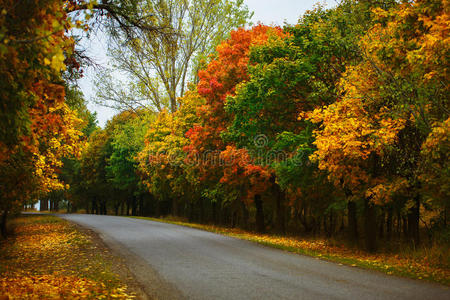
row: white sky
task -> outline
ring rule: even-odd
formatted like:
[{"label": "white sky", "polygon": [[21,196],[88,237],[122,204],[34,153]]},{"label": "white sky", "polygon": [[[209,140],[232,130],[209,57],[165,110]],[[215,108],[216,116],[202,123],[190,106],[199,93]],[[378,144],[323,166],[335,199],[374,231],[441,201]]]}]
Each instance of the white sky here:
[{"label": "white sky", "polygon": [[[305,11],[313,8],[315,4],[319,2],[326,5],[331,6],[336,4],[336,0],[249,0],[244,0],[244,3],[248,6],[249,10],[255,12],[251,21],[255,23],[259,22],[270,25],[283,25],[284,23],[293,24],[297,23],[298,19]],[[93,86],[93,82],[95,77],[95,70],[91,68],[85,70],[85,75],[80,81],[80,87],[89,103],[88,106],[91,111],[96,111],[100,126],[104,126],[107,120],[111,119],[116,112],[114,110],[96,105],[89,100],[95,95],[95,90]],[[98,64],[106,66],[107,62],[106,51],[106,47],[102,38],[93,36],[90,41],[85,42],[89,49],[88,53]]]}]

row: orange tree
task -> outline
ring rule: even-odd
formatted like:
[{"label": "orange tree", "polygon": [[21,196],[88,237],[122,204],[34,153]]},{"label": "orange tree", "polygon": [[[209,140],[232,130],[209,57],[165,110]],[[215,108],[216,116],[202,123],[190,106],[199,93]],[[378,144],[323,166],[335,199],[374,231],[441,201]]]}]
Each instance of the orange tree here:
[{"label": "orange tree", "polygon": [[81,149],[81,133],[77,128],[80,121],[65,103],[65,88],[60,74],[65,68],[65,59],[73,52],[73,41],[65,36],[65,31],[71,26],[64,13],[61,1],[46,1],[20,2],[3,0],[0,15],[0,66],[2,93],[2,108],[0,114],[0,158],[1,180],[0,189],[2,221],[2,233],[5,234],[6,218],[9,213],[20,208],[23,201],[54,189],[61,189],[65,186],[58,178],[57,173],[62,165],[61,158],[79,154]]},{"label": "orange tree", "polygon": [[[234,159],[224,164],[221,158],[221,151],[226,150],[226,145],[221,138],[221,134],[230,122],[232,116],[226,113],[224,108],[228,96],[234,96],[236,85],[248,79],[247,73],[249,60],[248,54],[251,47],[258,44],[266,43],[270,35],[282,34],[282,29],[259,25],[247,30],[242,28],[232,32],[230,38],[219,45],[216,53],[207,67],[199,72],[198,93],[205,98],[205,104],[198,109],[201,124],[193,127],[186,134],[190,140],[190,144],[184,148],[188,154],[187,158],[188,164],[192,166],[190,170],[192,177],[197,179],[203,187],[200,202],[200,210],[203,211],[203,199],[210,200],[208,204],[212,209],[212,213],[215,218],[215,208],[222,207],[230,210],[236,210],[237,201],[251,191],[251,186],[246,183],[248,188],[244,189],[236,185],[238,178],[226,188],[232,188],[234,192],[223,190],[229,176],[224,176],[224,169],[227,165],[236,169],[240,158]],[[241,180],[254,180],[246,176],[241,176]],[[263,178],[257,172],[251,172],[254,176]],[[234,153],[246,155],[241,150]],[[231,157],[225,153],[222,158],[227,158]],[[245,168],[251,167],[249,162],[246,166],[240,165]],[[246,215],[244,210],[241,215]]]},{"label": "orange tree", "polygon": [[[362,60],[358,65],[348,68],[339,85],[342,94],[336,102],[309,114],[308,119],[322,126],[316,133],[316,151],[311,158],[319,163],[319,168],[329,171],[331,180],[337,185],[348,189],[352,197],[365,199],[366,245],[369,250],[376,249],[375,206],[396,206],[406,213],[407,218],[403,220],[408,235],[415,243],[419,243],[419,212],[424,200],[420,191],[434,185],[423,179],[423,174],[431,173],[433,178],[439,181],[448,176],[448,165],[445,161],[447,155],[442,152],[448,145],[448,136],[445,132],[448,113],[448,38],[448,1],[411,1],[390,10],[374,9],[378,21],[360,41]],[[443,196],[447,192],[444,187],[437,195]],[[436,172],[435,167],[445,170]],[[432,144],[436,151],[429,149]]]}]

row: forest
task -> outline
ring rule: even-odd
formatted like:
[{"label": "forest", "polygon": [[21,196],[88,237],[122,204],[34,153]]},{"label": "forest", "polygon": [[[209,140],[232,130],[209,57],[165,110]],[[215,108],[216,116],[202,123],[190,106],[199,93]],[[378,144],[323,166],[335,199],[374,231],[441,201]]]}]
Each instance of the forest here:
[{"label": "forest", "polygon": [[[41,210],[134,216],[172,217],[191,222],[290,236],[319,236],[329,239],[341,239],[369,252],[377,251],[381,245],[404,243],[414,246],[450,243],[450,120],[449,116],[450,0],[372,1],[342,0],[330,9],[319,5],[300,16],[297,23],[280,27],[248,23],[251,13],[241,0],[178,0],[156,1],[144,0],[110,1],[58,0],[29,1],[1,0],[0,25],[0,206],[2,234],[6,236],[8,219],[39,201]],[[81,37],[102,30],[107,36],[107,50],[115,69],[102,69],[95,82],[97,103],[116,108],[118,113],[101,129],[77,84],[85,69],[96,64],[80,43]],[[123,82],[116,77],[117,69],[129,79]]]}]

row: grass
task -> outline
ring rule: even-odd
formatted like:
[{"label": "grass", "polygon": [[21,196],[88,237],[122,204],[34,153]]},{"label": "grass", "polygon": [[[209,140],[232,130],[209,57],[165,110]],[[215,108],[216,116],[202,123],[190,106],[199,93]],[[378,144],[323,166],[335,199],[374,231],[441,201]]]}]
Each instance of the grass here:
[{"label": "grass", "polygon": [[291,237],[266,234],[260,234],[240,229],[223,227],[185,222],[179,219],[167,218],[163,219],[147,217],[137,217],[133,216],[133,218],[162,222],[184,226],[207,231],[232,237],[295,253],[309,256],[346,265],[379,271],[388,275],[395,275],[414,279],[425,280],[450,286],[449,248],[435,245],[429,248],[413,249],[405,249],[396,253],[385,251],[381,251],[377,253],[370,253],[333,241],[323,239]]},{"label": "grass", "polygon": [[106,250],[100,247],[87,235],[79,231],[71,224],[59,218],[49,215],[26,215],[13,220],[14,234],[0,243],[0,298],[13,299],[74,299],[112,299],[130,299],[134,296],[127,294],[127,288],[112,269],[112,261]]}]

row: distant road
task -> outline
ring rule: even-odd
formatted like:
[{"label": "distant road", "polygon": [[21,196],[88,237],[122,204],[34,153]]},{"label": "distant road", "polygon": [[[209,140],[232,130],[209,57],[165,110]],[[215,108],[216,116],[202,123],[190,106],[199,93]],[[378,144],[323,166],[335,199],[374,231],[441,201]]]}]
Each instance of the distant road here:
[{"label": "distant road", "polygon": [[163,299],[347,299],[450,299],[450,290],[446,287],[435,284],[394,277],[371,271],[341,265],[262,246],[249,242],[190,228],[164,223],[121,217],[74,214],[70,215],[58,215],[95,231],[115,250],[120,251],[145,290],[151,297]]}]

